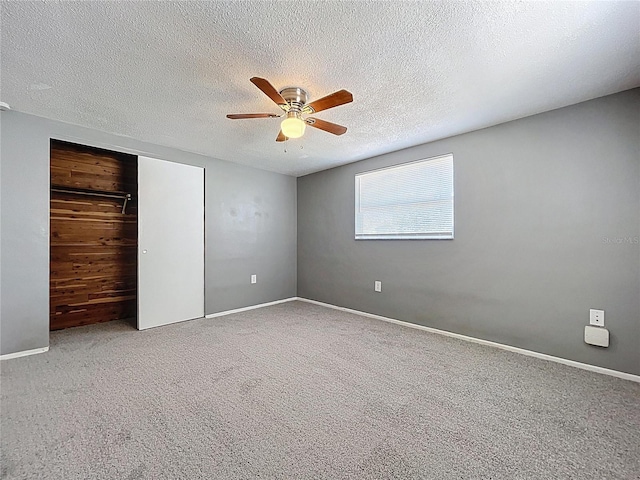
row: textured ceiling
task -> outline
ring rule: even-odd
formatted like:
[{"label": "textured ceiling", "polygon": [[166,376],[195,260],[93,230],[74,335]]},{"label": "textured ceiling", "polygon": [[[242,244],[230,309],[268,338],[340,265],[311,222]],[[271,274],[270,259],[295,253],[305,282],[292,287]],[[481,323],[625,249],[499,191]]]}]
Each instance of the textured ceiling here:
[{"label": "textured ceiling", "polygon": [[[91,2],[2,2],[1,99],[16,110],[286,174],[301,175],[594,98],[640,85],[640,2],[383,2],[365,1],[265,2]],[[276,144],[280,119],[226,120],[226,113],[263,112],[279,113],[279,109],[248,80],[253,76],[265,77],[278,89],[288,85],[306,88],[313,100],[343,88],[352,92],[355,102],[316,114],[318,118],[348,126],[348,132],[340,137],[310,128],[302,139]]]}]

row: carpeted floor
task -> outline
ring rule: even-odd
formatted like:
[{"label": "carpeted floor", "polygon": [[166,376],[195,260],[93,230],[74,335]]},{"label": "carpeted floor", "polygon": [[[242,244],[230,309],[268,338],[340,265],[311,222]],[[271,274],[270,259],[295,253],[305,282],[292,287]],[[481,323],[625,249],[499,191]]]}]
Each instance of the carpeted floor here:
[{"label": "carpeted floor", "polygon": [[304,303],[293,302],[215,319],[199,320],[138,332],[122,321],[52,333],[50,353],[4,361],[1,365],[1,476],[7,479],[225,479],[272,478],[295,479],[640,479],[640,384]]}]

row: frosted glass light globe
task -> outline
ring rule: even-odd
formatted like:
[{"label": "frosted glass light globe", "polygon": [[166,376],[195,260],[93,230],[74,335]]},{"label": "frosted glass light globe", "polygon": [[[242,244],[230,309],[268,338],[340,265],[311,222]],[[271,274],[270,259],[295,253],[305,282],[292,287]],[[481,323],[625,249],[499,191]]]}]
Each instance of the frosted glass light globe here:
[{"label": "frosted glass light globe", "polygon": [[283,120],[281,124],[281,128],[283,135],[289,138],[297,138],[301,137],[304,133],[306,127],[306,123],[301,119],[293,116],[287,118]]}]

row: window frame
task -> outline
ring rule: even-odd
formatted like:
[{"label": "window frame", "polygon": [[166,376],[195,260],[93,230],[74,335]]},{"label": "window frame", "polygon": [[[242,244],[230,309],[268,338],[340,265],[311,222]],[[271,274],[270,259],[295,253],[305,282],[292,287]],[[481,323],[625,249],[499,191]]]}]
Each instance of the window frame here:
[{"label": "window frame", "polygon": [[[354,179],[354,192],[355,196],[354,209],[354,239],[359,240],[453,240],[455,236],[455,178],[454,157],[453,152],[388,166],[376,169],[356,173]],[[451,216],[452,220],[450,233],[443,234],[433,233],[417,233],[391,234],[387,233],[381,234],[366,234],[357,232],[358,222],[359,198],[359,177],[369,174],[380,172],[386,170],[397,169],[408,166],[448,158],[449,156],[451,160]]]}]

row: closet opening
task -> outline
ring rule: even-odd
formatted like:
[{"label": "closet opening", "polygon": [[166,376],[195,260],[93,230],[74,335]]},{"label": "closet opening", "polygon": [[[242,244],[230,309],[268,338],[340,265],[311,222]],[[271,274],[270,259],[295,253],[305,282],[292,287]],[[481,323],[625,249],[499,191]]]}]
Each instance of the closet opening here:
[{"label": "closet opening", "polygon": [[138,201],[137,156],[60,141],[51,139],[50,147],[50,331],[72,327],[123,319],[131,320],[135,324],[137,313],[137,285]]}]

